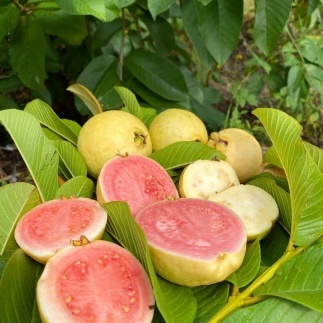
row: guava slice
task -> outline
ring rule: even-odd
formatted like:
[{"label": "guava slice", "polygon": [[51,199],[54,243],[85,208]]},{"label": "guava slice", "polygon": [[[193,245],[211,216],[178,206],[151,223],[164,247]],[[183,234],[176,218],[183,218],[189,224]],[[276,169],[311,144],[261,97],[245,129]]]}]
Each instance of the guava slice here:
[{"label": "guava slice", "polygon": [[141,209],[157,201],[166,199],[171,197],[178,198],[178,191],[172,179],[165,169],[158,163],[149,157],[138,155],[126,155],[124,156],[117,156],[106,162],[101,171],[97,183],[97,200],[102,204],[111,201],[123,201],[128,203],[133,216]]},{"label": "guava slice", "polygon": [[180,177],[179,184],[179,192],[182,197],[207,199],[211,195],[215,193],[220,192],[231,186],[240,184],[237,174],[231,165],[225,161],[221,160],[198,160],[185,167]]},{"label": "guava slice", "polygon": [[107,214],[105,209],[101,207],[97,201],[87,198],[65,198],[63,199],[57,199],[45,202],[32,209],[20,218],[15,229],[15,238],[17,243],[24,252],[38,262],[45,264],[49,258],[59,250],[69,245],[71,239],[77,239],[81,235],[86,235],[91,241],[99,239],[103,236],[107,221]]},{"label": "guava slice", "polygon": [[191,287],[216,283],[224,280],[233,272],[239,268],[245,256],[247,237],[243,222],[236,214],[226,207],[218,203],[206,200],[193,198],[182,198],[175,200],[166,200],[154,203],[138,212],[135,219],[145,233],[151,254],[153,264],[157,273],[164,278],[174,283]]},{"label": "guava slice", "polygon": [[247,184],[240,184],[223,191],[217,194],[214,194],[209,197],[209,200],[220,203],[226,206],[236,213],[241,218],[244,223],[246,228],[248,241],[253,241],[259,236],[268,234],[279,216],[279,211],[278,206],[274,198],[266,191],[258,187]]},{"label": "guava slice", "polygon": [[155,304],[153,290],[148,277],[143,267],[134,255],[119,245],[107,241],[97,240],[86,245],[76,246],[69,246],[56,253],[46,264],[43,272],[37,284],[36,296],[39,312],[43,322],[68,322],[79,323],[83,322],[114,323],[126,322],[137,323],[152,322]]}]

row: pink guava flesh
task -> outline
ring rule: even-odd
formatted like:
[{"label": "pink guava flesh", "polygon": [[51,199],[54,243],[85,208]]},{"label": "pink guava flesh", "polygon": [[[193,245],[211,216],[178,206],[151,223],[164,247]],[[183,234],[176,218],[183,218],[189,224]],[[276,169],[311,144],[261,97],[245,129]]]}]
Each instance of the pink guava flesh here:
[{"label": "pink guava flesh", "polygon": [[106,241],[98,240],[83,246],[68,246],[49,259],[37,285],[37,302],[41,318],[47,322],[87,322],[114,323],[127,322],[132,323],[151,322],[154,311],[154,295],[148,276],[139,261],[130,252],[116,244]]},{"label": "pink guava flesh", "polygon": [[165,201],[159,202],[144,209],[137,214],[135,219],[143,230],[150,244],[173,253],[181,254],[185,256],[203,260],[214,259],[217,254],[227,253],[231,253],[241,249],[241,241],[245,242],[246,236],[245,228],[242,222],[236,214],[220,204],[193,198],[182,198],[172,201]]},{"label": "pink guava flesh", "polygon": [[97,199],[102,204],[111,201],[124,201],[128,203],[133,216],[144,207],[157,201],[164,200],[170,197],[178,198],[178,191],[172,179],[164,168],[154,160],[148,157],[139,155],[128,155],[126,156],[117,156],[107,162],[103,167],[98,178],[97,189]]},{"label": "pink guava flesh", "polygon": [[104,232],[107,219],[107,215],[105,209],[101,207],[97,201],[86,198],[72,198],[70,199],[57,199],[42,203],[29,211],[18,221],[15,231],[15,238],[18,245],[30,256],[39,262],[44,263],[58,250],[62,249],[70,244],[70,240],[79,238],[80,235],[86,235],[90,240],[100,239]]}]

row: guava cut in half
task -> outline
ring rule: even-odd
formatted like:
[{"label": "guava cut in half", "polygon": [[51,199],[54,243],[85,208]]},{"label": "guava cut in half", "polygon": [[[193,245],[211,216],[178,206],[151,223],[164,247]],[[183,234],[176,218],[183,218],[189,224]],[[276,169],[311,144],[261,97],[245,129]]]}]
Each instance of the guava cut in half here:
[{"label": "guava cut in half", "polygon": [[58,250],[62,249],[70,244],[70,240],[77,239],[81,235],[86,235],[91,241],[99,239],[103,236],[107,221],[107,214],[97,201],[87,198],[67,198],[62,199],[57,199],[45,202],[37,206],[29,211],[19,219],[14,233],[15,239],[20,248],[28,255],[38,262],[45,264],[49,258],[55,254]]},{"label": "guava cut in half", "polygon": [[134,255],[120,246],[111,242],[98,240],[82,246],[69,246],[58,252],[46,263],[44,270],[37,284],[36,295],[37,303],[40,315],[43,322],[81,323],[86,322],[109,323],[119,323],[123,322],[140,323],[151,322],[153,317],[155,300],[150,280],[141,264]]},{"label": "guava cut in half", "polygon": [[79,134],[77,144],[77,148],[80,154],[83,158],[87,167],[89,174],[97,178],[101,169],[105,162],[118,154],[130,154],[149,155],[152,151],[152,144],[148,130],[144,123],[136,116],[128,112],[121,110],[110,110],[95,115],[85,122]]},{"label": "guava cut in half", "polygon": [[241,184],[236,186],[228,188],[228,189],[217,194],[214,194],[209,197],[209,200],[225,205],[237,214],[241,218],[244,223],[246,228],[248,241],[252,241],[260,236],[264,236],[269,233],[272,227],[276,221],[279,215],[279,211],[278,206],[274,198],[265,190],[256,186],[245,184]]},{"label": "guava cut in half", "polygon": [[206,200],[193,198],[182,198],[175,200],[166,200],[154,203],[138,212],[135,219],[144,232],[146,236],[153,264],[156,271],[163,278],[177,284],[191,287],[195,286],[212,284],[223,281],[232,273],[240,267],[245,256],[247,239],[246,232],[243,222],[236,214],[226,207],[218,203]]},{"label": "guava cut in half", "polygon": [[205,125],[199,117],[192,112],[184,109],[170,108],[159,113],[151,122],[149,128],[149,133],[151,138],[153,151],[157,151],[173,143],[181,141],[196,141],[207,144],[208,138],[208,133]]},{"label": "guava cut in half", "polygon": [[185,167],[180,177],[179,184],[179,192],[181,197],[198,198],[207,199],[211,195],[215,193],[220,192],[229,187],[240,184],[237,174],[230,164],[222,160],[198,160]]},{"label": "guava cut in half", "polygon": [[100,173],[97,183],[97,187],[96,191],[98,200],[100,204],[112,201],[123,201],[128,203],[131,212],[133,216],[141,209],[157,201],[169,198],[178,198],[178,192],[173,180],[167,172],[159,163],[148,157],[139,155],[127,155],[123,156],[117,156],[105,163]]}]

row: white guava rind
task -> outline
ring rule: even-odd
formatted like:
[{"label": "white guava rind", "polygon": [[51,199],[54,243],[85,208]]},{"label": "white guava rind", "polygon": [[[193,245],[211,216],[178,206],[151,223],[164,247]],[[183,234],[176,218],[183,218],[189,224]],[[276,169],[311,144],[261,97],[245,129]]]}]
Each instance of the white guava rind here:
[{"label": "white guava rind", "polygon": [[185,167],[180,177],[179,184],[179,190],[181,197],[198,198],[206,199],[211,195],[222,191],[231,186],[240,184],[237,174],[230,164],[222,160],[198,160]]},{"label": "white guava rind", "polygon": [[249,179],[258,173],[263,161],[263,155],[261,147],[255,137],[245,130],[237,128],[227,128],[217,133],[215,132],[211,133],[208,145],[223,153],[226,157],[225,161],[229,163],[235,170],[238,176],[240,183],[245,183]]},{"label": "white guava rind", "polygon": [[[92,241],[100,239],[104,233],[107,221],[107,214],[105,209],[101,207],[97,201],[87,198],[78,198],[74,199],[57,199],[45,202],[32,209],[20,218],[15,229],[15,239],[20,248],[28,255],[35,260],[43,264],[58,251],[69,245],[71,240],[78,239],[80,235],[86,235]],[[81,224],[76,217],[75,221],[75,226],[70,218],[77,215],[78,210],[72,211],[77,213],[70,215],[66,210],[71,210],[71,208],[78,208],[86,210],[83,212],[88,212],[87,208],[93,212],[93,216],[89,223]],[[41,229],[37,229],[37,221],[41,221]]]},{"label": "white guava rind", "polygon": [[176,109],[174,108],[165,110],[160,113],[154,118],[149,127],[149,131],[152,142],[152,147],[153,151],[157,151],[173,143],[181,141],[198,141],[206,144],[208,140],[208,133],[205,124],[192,112],[182,109]]},{"label": "white guava rind", "polygon": [[152,153],[152,144],[148,130],[144,123],[137,117],[125,111],[119,110],[112,110],[103,112],[92,117],[83,125],[79,134],[77,144],[77,148],[84,160],[90,175],[97,178],[104,163],[108,160],[117,155],[134,154],[143,155],[147,156]]},{"label": "white guava rind", "polygon": [[241,184],[236,186],[228,188],[228,189],[217,194],[214,194],[209,197],[209,200],[225,205],[237,214],[241,218],[245,225],[247,232],[248,241],[253,241],[261,235],[264,236],[269,233],[272,227],[276,221],[279,215],[278,205],[272,196],[264,190],[255,186],[247,184]]},{"label": "white guava rind", "polygon": [[137,213],[135,219],[144,232],[146,236],[152,259],[156,272],[162,277],[174,283],[190,287],[213,284],[224,280],[241,265],[245,255],[247,238],[243,222],[236,214],[226,207],[220,204],[206,200],[193,198],[181,198],[173,201],[167,200],[154,203]]},{"label": "white guava rind", "polygon": [[[152,321],[155,301],[152,287],[148,276],[144,269],[135,256],[125,249],[118,245],[107,241],[97,240],[86,245],[80,246],[69,246],[58,252],[48,261],[37,284],[36,293],[36,299],[42,322],[104,322],[115,323],[124,322],[128,314],[128,322],[141,323],[148,323]],[[92,319],[82,319],[83,315],[93,315]],[[73,314],[75,310],[81,312]],[[68,280],[72,280],[69,286]],[[66,282],[68,286],[63,286]]]}]

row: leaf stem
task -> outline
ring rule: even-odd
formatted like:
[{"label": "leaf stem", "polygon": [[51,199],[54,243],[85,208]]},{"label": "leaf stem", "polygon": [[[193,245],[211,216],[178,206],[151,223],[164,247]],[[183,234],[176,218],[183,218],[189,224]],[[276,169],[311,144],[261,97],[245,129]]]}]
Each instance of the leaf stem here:
[{"label": "leaf stem", "polygon": [[216,323],[220,322],[236,310],[242,307],[255,304],[265,299],[266,297],[260,295],[260,296],[253,297],[252,295],[255,289],[265,284],[275,276],[278,270],[282,265],[296,256],[302,252],[307,246],[299,247],[292,250],[293,251],[288,251],[275,263],[259,276],[249,287],[239,294],[230,297],[228,303],[210,319],[209,323]]}]

